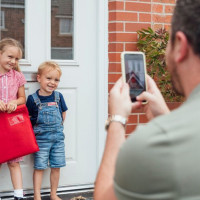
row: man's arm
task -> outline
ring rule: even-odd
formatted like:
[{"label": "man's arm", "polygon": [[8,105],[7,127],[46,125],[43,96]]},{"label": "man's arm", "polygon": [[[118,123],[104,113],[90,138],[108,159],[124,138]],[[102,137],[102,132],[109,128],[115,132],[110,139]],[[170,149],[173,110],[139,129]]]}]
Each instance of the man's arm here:
[{"label": "man's arm", "polygon": [[[122,78],[118,80],[110,92],[109,103],[109,113],[112,115],[120,115],[127,118],[131,112],[131,110],[143,106],[141,101],[145,100],[149,102],[145,105],[145,109],[150,120],[151,119],[159,115],[169,113],[169,110],[163,98],[154,81],[148,76],[147,78],[148,84],[148,92],[143,93],[137,98],[138,102],[132,103],[129,95],[129,87],[127,84],[123,83]],[[94,195],[94,200],[116,200],[116,197],[114,193],[113,181],[115,170],[115,166],[118,153],[121,146],[125,140],[125,130],[122,124],[118,122],[112,122],[108,130],[105,148],[103,157],[98,173],[96,180]]]},{"label": "man's arm", "polygon": [[[94,197],[95,200],[115,200],[117,199],[114,193],[113,182],[114,175],[115,171],[115,166],[118,153],[121,146],[124,143],[125,139],[125,129],[123,125],[119,122],[111,122],[111,123],[108,130],[106,143],[103,157],[99,170],[96,180],[95,186]],[[115,85],[111,91],[110,90],[109,105],[109,113],[112,115],[120,115],[126,118],[127,118],[130,113],[131,113],[132,105],[129,94],[129,88],[127,84],[123,83],[123,82],[121,78]],[[134,104],[138,105],[141,103],[136,103]]]},{"label": "man's arm", "polygon": [[123,126],[123,125],[118,122],[112,122],[109,127],[107,137],[104,153],[102,161],[99,170],[96,180],[95,186],[94,199],[97,200],[116,200],[116,197],[114,193],[113,182],[115,165],[119,149],[122,144],[125,140],[125,130]]}]

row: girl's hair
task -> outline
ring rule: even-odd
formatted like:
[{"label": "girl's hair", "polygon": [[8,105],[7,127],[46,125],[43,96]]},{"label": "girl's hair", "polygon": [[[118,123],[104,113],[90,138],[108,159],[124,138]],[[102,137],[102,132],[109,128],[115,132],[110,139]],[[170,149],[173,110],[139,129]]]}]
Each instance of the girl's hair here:
[{"label": "girl's hair", "polygon": [[62,73],[62,72],[59,66],[56,62],[52,61],[47,61],[45,62],[44,62],[39,65],[37,74],[40,75],[45,71],[43,70],[47,70],[46,69],[50,71],[53,70],[57,70],[61,77]]},{"label": "girl's hair", "polygon": [[[0,52],[2,53],[7,49],[5,48],[9,46],[13,47],[17,47],[19,50],[22,58],[22,56],[23,48],[20,42],[12,38],[5,38],[1,40],[0,43]],[[18,63],[14,69],[17,71],[20,71],[20,68]]]}]

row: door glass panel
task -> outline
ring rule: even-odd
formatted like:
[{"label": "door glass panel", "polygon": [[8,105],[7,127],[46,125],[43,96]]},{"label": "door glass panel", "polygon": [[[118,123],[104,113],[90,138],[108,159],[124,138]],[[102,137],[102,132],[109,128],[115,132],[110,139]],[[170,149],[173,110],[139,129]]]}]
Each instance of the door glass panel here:
[{"label": "door glass panel", "polygon": [[66,60],[73,60],[74,58],[73,31],[74,18],[73,5],[74,0],[51,0],[51,59]]},{"label": "door glass panel", "polygon": [[[0,39],[2,39],[6,37],[10,37],[20,41],[24,48],[25,42],[25,30],[25,1],[23,0],[1,0],[0,3]],[[24,59],[24,54],[23,57]]]}]

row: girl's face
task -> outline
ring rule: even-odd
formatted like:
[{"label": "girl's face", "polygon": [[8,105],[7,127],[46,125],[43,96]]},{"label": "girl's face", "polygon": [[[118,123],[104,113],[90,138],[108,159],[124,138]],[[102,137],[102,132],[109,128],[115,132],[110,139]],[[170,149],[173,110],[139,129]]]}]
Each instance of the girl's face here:
[{"label": "girl's face", "polygon": [[57,89],[60,79],[60,75],[58,71],[57,70],[53,70],[45,69],[42,73],[42,74],[37,76],[37,79],[40,84],[40,90],[39,94],[43,96],[47,96],[51,95],[53,91]]},{"label": "girl's face", "polygon": [[9,71],[17,66],[19,61],[21,58],[21,53],[18,47],[12,46],[7,46],[9,47],[5,47],[4,51],[1,51],[0,54],[0,73],[4,73],[3,74]]}]

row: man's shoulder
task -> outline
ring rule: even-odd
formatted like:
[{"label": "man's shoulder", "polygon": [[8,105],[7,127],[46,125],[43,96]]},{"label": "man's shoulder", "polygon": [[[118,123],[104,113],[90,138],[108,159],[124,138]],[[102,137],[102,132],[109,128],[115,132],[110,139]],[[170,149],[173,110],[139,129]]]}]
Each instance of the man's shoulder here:
[{"label": "man's shoulder", "polygon": [[180,107],[172,111],[169,114],[158,117],[153,120],[148,124],[150,125],[158,127],[163,132],[170,134],[172,133],[173,134],[176,130],[176,133],[180,132],[184,132],[189,129],[189,130],[200,129],[200,125],[199,121],[200,117],[200,103],[199,105],[200,98],[196,98],[191,101],[187,101],[183,103]]},{"label": "man's shoulder", "polygon": [[[197,167],[200,163],[199,153],[200,147],[199,143],[200,139],[199,131],[200,127],[199,119],[200,117],[200,106],[196,102],[192,101],[183,105],[169,114],[158,117],[147,124],[139,127],[136,130],[126,141],[122,146],[119,152],[116,166],[115,181],[115,190],[118,195],[122,195],[121,191],[123,191],[123,196],[127,196],[131,194],[134,199],[139,195],[145,199],[148,198],[144,194],[150,194],[153,190],[158,196],[160,191],[163,191],[163,186],[168,193],[165,195],[173,195],[168,199],[175,199],[173,191],[177,187],[181,190],[190,193],[191,189],[198,191],[198,184],[193,185],[193,183],[199,183],[199,168]],[[189,177],[193,177],[194,182],[186,178]],[[152,180],[157,180],[153,185]]]}]

